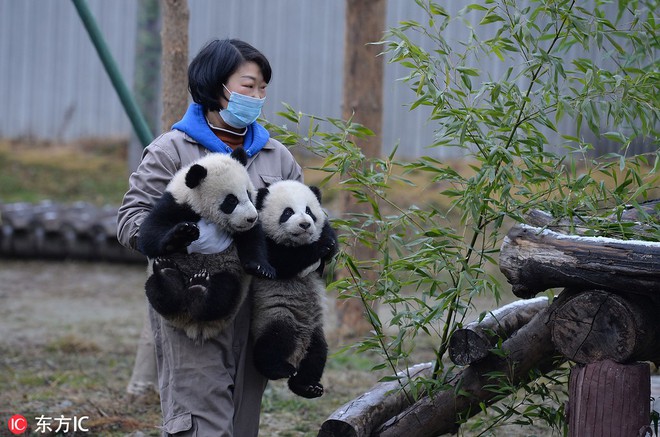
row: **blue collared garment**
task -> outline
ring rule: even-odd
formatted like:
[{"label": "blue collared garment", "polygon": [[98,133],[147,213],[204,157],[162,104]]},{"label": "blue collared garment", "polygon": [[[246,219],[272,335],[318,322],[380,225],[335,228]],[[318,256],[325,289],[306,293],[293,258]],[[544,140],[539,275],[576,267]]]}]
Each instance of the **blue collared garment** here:
[{"label": "blue collared garment", "polygon": [[[181,120],[174,124],[172,128],[183,132],[208,149],[213,152],[226,153],[231,153],[232,149],[225,143],[218,138],[209,127],[204,114],[204,109],[200,104],[192,103]],[[269,132],[262,126],[256,122],[247,127],[243,146],[248,156],[251,157],[258,153],[265,145],[268,141],[270,137]]]}]

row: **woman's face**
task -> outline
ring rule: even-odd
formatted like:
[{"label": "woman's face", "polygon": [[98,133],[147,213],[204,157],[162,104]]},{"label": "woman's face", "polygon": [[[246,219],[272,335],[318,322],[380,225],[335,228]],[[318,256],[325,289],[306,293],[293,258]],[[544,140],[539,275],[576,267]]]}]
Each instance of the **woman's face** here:
[{"label": "woman's face", "polygon": [[[267,83],[264,81],[262,72],[257,64],[253,62],[245,62],[229,77],[225,86],[230,91],[256,98],[264,98],[266,95],[266,91]],[[230,98],[229,93],[223,89],[226,98],[225,103]],[[226,108],[226,103],[222,106]]]}]

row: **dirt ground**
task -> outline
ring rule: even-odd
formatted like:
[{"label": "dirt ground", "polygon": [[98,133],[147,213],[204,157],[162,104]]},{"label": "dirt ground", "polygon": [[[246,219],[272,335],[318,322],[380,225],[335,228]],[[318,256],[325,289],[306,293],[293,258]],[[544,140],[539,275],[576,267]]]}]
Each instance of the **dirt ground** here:
[{"label": "dirt ground", "polygon": [[[88,433],[71,433],[66,435],[132,436],[159,435],[160,408],[156,394],[136,401],[126,394],[125,389],[131,373],[136,345],[146,304],[142,292],[146,272],[141,266],[103,263],[23,261],[0,259],[0,436],[8,435],[7,422],[14,414],[20,414],[30,420],[43,415],[50,417],[90,417],[84,424],[92,430]],[[266,436],[297,436],[316,435],[322,421],[338,407],[366,390],[377,381],[378,375],[367,372],[370,362],[347,362],[342,358],[330,357],[324,377],[325,395],[317,400],[305,400],[290,393],[283,382],[270,383],[264,398],[260,434]]]},{"label": "dirt ground", "polygon": [[158,407],[156,398],[138,406],[130,404],[125,389],[132,367],[131,355],[135,351],[144,303],[140,290],[144,279],[144,269],[138,266],[72,262],[12,261],[2,259],[0,263],[0,399],[2,419],[0,434],[6,431],[7,415],[20,414],[29,419],[39,416],[90,416],[87,425],[97,424],[96,429],[102,434],[113,430],[130,432],[141,431],[148,435],[157,423]]}]

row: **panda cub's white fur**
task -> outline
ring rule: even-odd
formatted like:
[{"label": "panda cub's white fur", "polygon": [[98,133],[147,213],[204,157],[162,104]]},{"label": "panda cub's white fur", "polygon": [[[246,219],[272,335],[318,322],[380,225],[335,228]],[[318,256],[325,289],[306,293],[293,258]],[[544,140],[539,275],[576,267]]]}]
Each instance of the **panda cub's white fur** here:
[{"label": "panda cub's white fur", "polygon": [[327,356],[327,347],[323,330],[323,312],[325,284],[317,268],[333,256],[337,249],[337,239],[322,208],[320,190],[295,181],[280,181],[258,191],[257,202],[259,217],[266,239],[269,263],[274,267],[277,275],[275,280],[253,278],[252,285],[253,306],[252,313],[252,332],[255,342],[254,353],[255,365],[260,372],[270,379],[288,378],[288,385],[293,392],[308,399],[323,395],[323,387],[320,382]]}]

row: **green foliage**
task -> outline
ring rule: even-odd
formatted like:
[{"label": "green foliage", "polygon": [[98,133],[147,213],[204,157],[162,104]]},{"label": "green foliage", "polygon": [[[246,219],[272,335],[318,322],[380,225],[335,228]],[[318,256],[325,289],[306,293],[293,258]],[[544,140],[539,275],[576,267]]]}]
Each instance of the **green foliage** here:
[{"label": "green foliage", "polygon": [[[425,156],[408,163],[396,162],[396,150],[388,157],[365,158],[357,144],[372,132],[355,122],[301,114],[288,106],[283,114],[298,130],[271,126],[285,143],[302,145],[325,159],[320,169],[328,173],[328,180],[338,175],[340,188],[368,207],[368,213],[347,214],[336,220],[343,242],[338,264],[349,274],[331,286],[342,296],[361,299],[374,334],[354,346],[357,351],[377,351],[382,358],[373,369],[390,369],[393,373],[412,365],[418,336],[429,336],[435,343],[436,371],[434,377],[407,388],[414,395],[446,389],[446,377],[452,373],[445,360],[449,339],[455,329],[461,326],[476,297],[485,294],[498,300],[505,290],[497,271],[497,253],[505,232],[531,209],[545,210],[560,218],[578,217],[588,224],[593,235],[660,240],[660,225],[653,217],[642,216],[651,232],[635,236],[632,227],[605,219],[658,194],[658,133],[660,109],[658,46],[657,1],[596,1],[586,6],[570,0],[535,1],[487,0],[467,5],[453,16],[433,1],[415,0],[426,13],[426,22],[405,21],[387,33],[383,52],[409,72],[403,79],[416,94],[409,108],[431,107],[431,120],[437,128],[433,147],[462,150],[470,170],[461,172],[447,162]],[[505,375],[492,375],[497,402],[477,425],[485,434],[501,424],[540,421],[561,431],[563,426],[562,371],[517,387]],[[420,205],[394,202],[389,195],[395,185],[403,184],[410,192],[425,189],[414,184],[410,176],[422,173],[441,188],[445,202]],[[465,26],[472,30],[467,41],[450,41],[450,26]],[[376,249],[377,259],[357,259],[350,249],[358,245]],[[630,146],[639,141],[655,146],[656,152],[632,156]],[[619,152],[598,156],[598,148],[603,139],[619,143]],[[574,132],[559,131],[560,120],[574,119]],[[504,62],[508,67],[496,78],[488,66]],[[383,321],[376,307],[388,307],[392,317]],[[569,48],[581,47],[581,57],[570,58]],[[585,128],[596,134],[594,143],[585,140]]]}]

